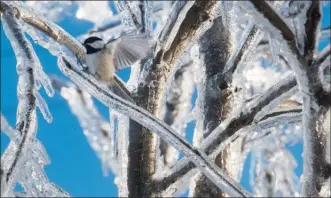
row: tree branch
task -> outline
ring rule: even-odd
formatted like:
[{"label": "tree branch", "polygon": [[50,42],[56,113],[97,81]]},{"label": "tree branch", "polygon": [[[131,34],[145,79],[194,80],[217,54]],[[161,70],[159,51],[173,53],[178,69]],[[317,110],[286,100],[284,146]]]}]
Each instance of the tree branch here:
[{"label": "tree branch", "polygon": [[[321,180],[320,180],[322,172],[321,170],[325,163],[324,155],[325,149],[318,131],[316,128],[318,125],[318,121],[327,109],[325,109],[327,98],[327,93],[324,92],[323,87],[318,74],[318,67],[314,67],[311,63],[309,54],[307,59],[299,53],[297,48],[295,46],[294,37],[287,25],[282,19],[270,6],[266,1],[255,1],[251,0],[251,2],[258,11],[274,26],[280,31],[288,46],[291,51],[296,57],[292,58],[290,53],[286,58],[292,61],[291,64],[296,75],[299,86],[303,94],[303,120],[302,124],[304,135],[304,160],[303,183],[301,192],[303,196],[316,197],[321,189]],[[320,6],[312,5],[308,15],[306,26],[306,31],[318,28],[320,20]],[[315,39],[315,33],[309,32],[306,38]],[[313,44],[308,44],[308,50],[311,50],[314,45],[315,47],[315,41],[312,40]],[[313,17],[309,15],[316,15]]]},{"label": "tree branch", "polygon": [[[198,95],[197,108],[199,108],[195,132],[194,136],[199,136],[201,137],[200,141],[209,135],[209,133],[217,127],[221,122],[222,115],[227,114],[224,112],[229,110],[221,104],[221,97],[225,98],[228,96],[221,95],[220,89],[216,86],[206,83],[214,76],[222,73],[228,59],[229,59],[231,50],[233,47],[230,41],[232,36],[231,28],[227,27],[227,24],[223,24],[222,16],[213,20],[213,26],[203,34],[198,41],[199,47],[199,57],[201,61],[196,61],[195,65],[200,63],[203,72],[199,75],[203,78],[198,84]],[[222,195],[215,185],[204,176],[200,174],[191,181],[190,196],[197,197],[217,197]],[[224,170],[225,170],[226,174],[230,175],[227,169],[223,160],[220,160],[215,163]],[[226,152],[225,152],[219,157],[223,159],[225,158]],[[194,143],[199,144],[199,140],[195,137]]]},{"label": "tree branch", "polygon": [[318,40],[320,25],[321,16],[320,5],[320,1],[316,0],[313,0],[306,14],[307,19],[305,23],[305,38],[304,43],[305,41],[304,53],[303,57],[304,56],[306,60],[309,65],[311,64],[313,60],[313,56],[315,52]]},{"label": "tree branch", "polygon": [[78,86],[89,87],[88,92],[99,100],[108,107],[112,108],[138,122],[151,131],[156,133],[170,144],[180,151],[186,156],[192,160],[194,164],[198,166],[204,174],[216,184],[219,188],[223,190],[231,196],[247,197],[250,195],[246,192],[230,178],[212,162],[208,159],[206,155],[198,149],[193,147],[183,138],[179,136],[179,135],[163,122],[155,117],[150,113],[143,109],[119,97],[106,89],[102,86],[99,86],[96,80],[91,75],[78,70],[72,67],[73,63],[67,61],[64,57],[60,57],[58,62],[62,72],[73,80]]},{"label": "tree branch", "polygon": [[[143,70],[148,71],[147,74],[137,88],[136,99],[138,105],[156,116],[160,117],[161,108],[163,103],[164,93],[168,79],[176,63],[181,57],[184,51],[189,44],[193,40],[199,35],[201,27],[208,25],[209,21],[212,17],[212,11],[217,1],[177,1],[173,6],[172,12],[159,36],[158,42],[153,46],[154,52],[140,62],[143,67]],[[151,133],[147,130],[143,128],[142,133],[135,131],[132,133],[139,134],[134,141],[139,142],[141,147],[136,151],[136,155],[141,156],[140,158],[141,164],[137,164],[135,169],[140,170],[141,184],[145,185],[144,196],[150,196],[155,192],[150,189],[150,182],[155,170],[156,162],[155,164],[156,148],[156,136]]]},{"label": "tree branch", "polygon": [[320,67],[324,62],[325,61],[331,56],[331,45],[329,44],[328,46],[323,49],[323,51],[318,54],[313,63],[313,67]]},{"label": "tree branch", "polygon": [[[24,35],[20,25],[14,16],[14,12],[12,8],[8,7],[3,12],[3,16],[2,20],[5,32],[11,43],[17,59],[18,83],[18,88],[17,92],[18,96],[17,121],[16,126],[16,130],[20,132],[20,139],[19,144],[15,146],[11,143],[8,149],[14,151],[13,158],[9,159],[4,156],[3,155],[1,160],[2,164],[1,185],[1,196],[6,196],[9,191],[15,183],[19,173],[20,169],[31,143],[35,137],[37,121],[36,116],[36,99],[34,94],[35,92],[34,64],[36,63],[35,57],[33,55],[33,50],[32,46]],[[1,11],[4,8],[1,3]],[[17,146],[17,149],[14,148]]]},{"label": "tree branch", "polygon": [[[263,94],[253,103],[249,105],[240,112],[238,112],[235,116],[231,116],[223,121],[222,124],[212,131],[208,137],[201,143],[201,148],[205,150],[206,154],[210,157],[214,157],[223,149],[233,141],[237,139],[240,134],[238,130],[253,123],[255,115],[265,106],[272,102],[276,99],[282,94],[279,93],[285,93],[289,91],[295,87],[297,83],[294,76],[290,76],[269,89]],[[187,178],[187,175],[194,175],[199,172],[195,169],[195,165],[185,158],[177,162],[176,166],[173,167],[172,172],[168,175],[161,179],[156,179],[153,184],[154,188],[161,192],[162,191],[168,191],[172,188],[175,188],[177,181],[182,181],[182,178]]]}]

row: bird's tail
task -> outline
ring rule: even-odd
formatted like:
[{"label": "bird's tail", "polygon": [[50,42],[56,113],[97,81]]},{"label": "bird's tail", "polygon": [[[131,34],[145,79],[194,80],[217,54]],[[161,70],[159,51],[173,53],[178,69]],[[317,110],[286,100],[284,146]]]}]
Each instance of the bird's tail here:
[{"label": "bird's tail", "polygon": [[131,96],[131,94],[126,88],[123,82],[115,75],[114,78],[114,80],[111,80],[108,84],[109,89],[117,95],[124,99],[129,101],[134,104],[135,104],[135,102]]}]

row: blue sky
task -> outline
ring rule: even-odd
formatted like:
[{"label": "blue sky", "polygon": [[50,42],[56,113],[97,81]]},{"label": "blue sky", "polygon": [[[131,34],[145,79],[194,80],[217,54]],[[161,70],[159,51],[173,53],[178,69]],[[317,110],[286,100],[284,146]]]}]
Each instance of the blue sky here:
[{"label": "blue sky", "polygon": [[[50,180],[74,196],[117,196],[117,189],[114,183],[114,178],[112,174],[107,177],[102,176],[101,164],[95,153],[88,144],[76,118],[71,112],[66,102],[57,92],[53,98],[48,98],[43,89],[41,92],[47,102],[54,119],[52,123],[48,124],[43,118],[38,109],[38,138],[44,145],[51,160],[51,164],[44,168]],[[1,24],[1,112],[4,114],[11,126],[15,126],[15,122],[17,102],[16,89],[17,83],[16,62],[14,54],[8,41],[4,33]],[[72,17],[68,17],[57,24],[75,37],[86,32],[89,29],[93,27],[92,23]],[[33,45],[47,74],[55,74],[63,77],[56,64],[57,59],[46,50],[38,45]],[[298,144],[293,146],[289,146],[290,150],[294,153],[299,165],[295,172],[300,175],[302,171],[302,160],[301,156],[302,150],[302,144]],[[330,3],[323,11],[322,27],[330,26]],[[249,190],[248,176],[249,156],[243,174],[242,182],[243,186]],[[1,154],[7,146],[9,139],[2,132],[1,134]],[[128,80],[130,72],[130,67],[119,72],[118,74],[124,81]],[[96,101],[98,107],[104,116],[108,118],[108,109]],[[191,123],[188,128],[189,135],[192,134],[194,123]],[[325,46],[331,41],[328,41],[321,44],[320,48]]]}]

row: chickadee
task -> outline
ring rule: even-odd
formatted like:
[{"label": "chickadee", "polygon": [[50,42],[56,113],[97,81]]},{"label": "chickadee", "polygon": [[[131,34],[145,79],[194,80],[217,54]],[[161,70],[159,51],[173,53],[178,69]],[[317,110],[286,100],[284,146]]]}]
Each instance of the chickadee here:
[{"label": "chickadee", "polygon": [[115,74],[115,72],[130,65],[143,58],[148,54],[150,48],[149,45],[149,37],[145,34],[136,35],[132,34],[128,34],[120,37],[114,40],[111,40],[106,43],[100,38],[93,36],[88,38],[84,41],[83,45],[86,49],[86,62],[88,71],[99,81],[108,85],[108,86],[113,92],[121,97],[134,103],[133,99],[130,97],[130,93],[127,92],[123,83]]}]

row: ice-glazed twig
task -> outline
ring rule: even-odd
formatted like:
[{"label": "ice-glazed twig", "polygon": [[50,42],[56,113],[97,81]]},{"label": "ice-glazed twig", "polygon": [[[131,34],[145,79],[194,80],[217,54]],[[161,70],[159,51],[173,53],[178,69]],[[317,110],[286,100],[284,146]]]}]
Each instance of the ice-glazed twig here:
[{"label": "ice-glazed twig", "polygon": [[225,67],[225,70],[220,79],[224,79],[221,83],[219,88],[224,89],[228,86],[228,82],[230,82],[235,71],[238,67],[239,65],[243,63],[256,48],[263,36],[263,35],[262,31],[258,30],[256,26],[254,24],[250,23],[246,28],[240,41],[236,47],[233,53],[231,53],[231,57],[229,58],[227,63]]},{"label": "ice-glazed twig", "polygon": [[64,45],[80,58],[81,60],[85,61],[85,52],[81,44],[77,41],[60,27],[58,26],[54,23],[48,20],[40,14],[38,14],[27,5],[23,2],[8,1],[6,2],[1,2],[1,5],[11,5],[14,9],[16,18],[23,20],[26,23],[45,33],[57,42]]},{"label": "ice-glazed twig", "polygon": [[[293,124],[300,123],[302,119],[302,109],[300,108],[294,108],[296,109],[292,109],[283,111],[276,111],[265,116],[261,121],[257,123],[253,123],[253,124],[246,127],[242,130],[254,131],[258,131],[260,134],[253,138],[247,139],[247,136],[246,136],[242,146],[242,152],[248,148],[254,148],[254,145],[259,145],[263,143],[264,138],[272,134],[268,130],[271,128],[276,127],[282,125],[289,124]],[[268,131],[269,132],[262,132],[264,131]]]},{"label": "ice-glazed twig", "polygon": [[108,107],[112,108],[138,122],[151,131],[156,133],[170,144],[180,151],[186,156],[210,179],[221,189],[231,196],[247,197],[250,195],[230,178],[212,162],[208,158],[205,154],[198,149],[191,146],[184,138],[180,136],[167,125],[163,122],[145,110],[129,102],[124,100],[105,88],[104,86],[100,86],[95,79],[91,75],[78,70],[72,66],[74,61],[72,62],[61,56],[58,61],[59,66],[62,72],[77,84],[99,100]]},{"label": "ice-glazed twig", "polygon": [[[10,6],[14,8],[15,17],[22,20],[26,23],[30,25],[40,31],[44,33],[58,43],[63,45],[70,50],[73,54],[77,55],[77,56],[82,63],[85,63],[85,50],[83,46],[74,38],[60,27],[51,21],[46,19],[45,17],[38,13],[23,2],[13,1],[8,1],[4,2],[0,2],[1,7],[0,11],[2,12]],[[125,91],[129,92],[125,86],[122,86],[122,89],[125,89]],[[117,82],[121,82],[121,80],[115,75],[118,80]]]},{"label": "ice-glazed twig", "polygon": [[[24,35],[20,25],[14,15],[14,10],[9,7],[3,11],[2,21],[3,27],[6,35],[10,41],[17,60],[18,84],[17,92],[18,96],[18,104],[17,113],[16,130],[19,131],[21,138],[16,146],[12,141],[7,150],[13,152],[12,157],[1,157],[1,167],[2,171],[1,178],[1,196],[8,196],[7,193],[12,190],[20,173],[20,170],[32,141],[35,138],[37,125],[36,112],[36,98],[34,94],[35,92],[34,64],[37,62],[34,58],[32,45]],[[1,4],[1,9],[3,8]]]},{"label": "ice-glazed twig", "polygon": [[121,12],[122,16],[122,22],[124,23],[126,23],[129,22],[125,20],[132,20],[133,23],[136,28],[140,27],[141,26],[140,22],[139,22],[137,17],[133,12],[130,6],[128,1],[124,0],[126,1],[121,1],[117,2],[117,9]]},{"label": "ice-glazed twig", "polygon": [[320,67],[331,55],[331,46],[330,44],[322,50],[317,56],[314,61],[313,66],[316,67]]},{"label": "ice-glazed twig", "polygon": [[[286,79],[282,80],[278,83],[269,89],[263,94],[253,103],[244,108],[240,112],[236,112],[235,115],[230,116],[221,123],[217,128],[213,130],[210,134],[201,144],[201,148],[205,150],[206,154],[210,156],[210,157],[214,157],[228,145],[233,141],[238,138],[240,129],[253,123],[254,118],[257,113],[265,106],[269,104],[274,100],[278,98],[281,94],[279,93],[285,93],[287,92],[297,85],[296,80],[294,76],[291,76]],[[199,172],[195,169],[195,165],[188,160],[187,158],[183,158],[173,167],[171,172],[168,175],[161,179],[156,179],[153,184],[155,188],[161,191],[170,191],[178,185],[177,181],[182,181],[183,182],[182,178],[184,178],[188,175],[194,175]],[[274,104],[275,108],[278,104]],[[278,100],[280,104],[281,101]]]},{"label": "ice-glazed twig", "polygon": [[321,13],[320,6],[320,1],[311,1],[310,7],[307,11],[306,15],[305,30],[305,34],[306,36],[304,40],[305,43],[304,48],[304,52],[303,56],[304,56],[308,64],[311,64],[315,51],[317,48],[318,39],[319,35],[320,27]]},{"label": "ice-glazed twig", "polygon": [[[288,25],[287,24],[282,16],[273,8],[269,2],[262,0],[264,1],[258,1],[250,0],[250,2],[254,7],[258,13],[262,15],[268,22],[273,27],[268,31],[272,31],[272,29],[274,29],[279,32],[281,36],[285,41],[286,42],[289,49],[294,56],[296,56],[292,58],[297,60],[300,64],[291,65],[291,67],[295,67],[297,71],[301,71],[306,65],[303,61],[303,58],[296,46],[296,42],[295,35]],[[277,34],[277,33],[273,35],[279,36]],[[273,32],[269,32],[269,34],[271,33]]]},{"label": "ice-glazed twig", "polygon": [[289,27],[281,16],[274,10],[269,2],[265,1],[255,1],[251,0],[251,2],[257,10],[258,11],[263,14],[266,19],[276,28],[281,31],[282,35],[286,41],[291,42],[295,41],[295,36],[291,29]]},{"label": "ice-glazed twig", "polygon": [[18,143],[19,139],[19,135],[18,132],[13,129],[9,124],[7,120],[3,114],[1,112],[1,131],[5,133],[10,139],[10,140],[16,142],[14,143]]}]

